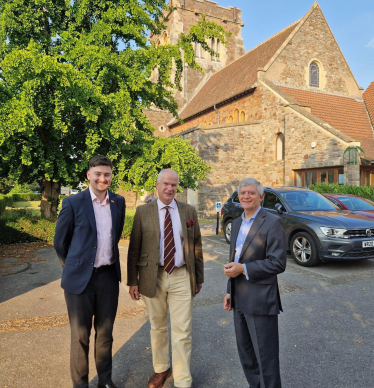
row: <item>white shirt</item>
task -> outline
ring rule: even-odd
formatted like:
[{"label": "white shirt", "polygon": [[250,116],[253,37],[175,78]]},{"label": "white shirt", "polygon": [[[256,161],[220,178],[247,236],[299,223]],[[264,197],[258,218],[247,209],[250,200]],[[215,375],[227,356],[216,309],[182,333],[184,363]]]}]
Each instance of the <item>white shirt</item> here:
[{"label": "white shirt", "polygon": [[109,265],[114,263],[113,250],[112,227],[112,221],[108,190],[106,194],[106,197],[101,204],[99,199],[93,192],[89,185],[89,189],[92,201],[95,216],[97,235],[97,247],[95,260],[94,267],[99,267],[103,265]]},{"label": "white shirt", "polygon": [[159,264],[164,267],[164,230],[165,214],[166,212],[165,207],[168,206],[168,210],[170,214],[172,225],[174,238],[175,250],[175,254],[174,258],[176,267],[180,267],[185,264],[183,252],[183,242],[182,227],[177,204],[174,199],[169,205],[166,205],[157,198],[158,213],[159,217],[160,233],[160,247]]}]

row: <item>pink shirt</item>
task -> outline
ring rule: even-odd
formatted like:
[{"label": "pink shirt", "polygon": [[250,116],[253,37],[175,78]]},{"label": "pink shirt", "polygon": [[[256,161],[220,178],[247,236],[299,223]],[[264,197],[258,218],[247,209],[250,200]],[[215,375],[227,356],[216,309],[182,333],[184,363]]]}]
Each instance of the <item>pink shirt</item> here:
[{"label": "pink shirt", "polygon": [[97,248],[94,267],[99,267],[103,265],[109,265],[114,263],[113,252],[112,225],[112,221],[108,190],[106,196],[106,197],[101,204],[99,199],[93,192],[89,186],[89,188],[91,197],[95,216],[97,233]]}]

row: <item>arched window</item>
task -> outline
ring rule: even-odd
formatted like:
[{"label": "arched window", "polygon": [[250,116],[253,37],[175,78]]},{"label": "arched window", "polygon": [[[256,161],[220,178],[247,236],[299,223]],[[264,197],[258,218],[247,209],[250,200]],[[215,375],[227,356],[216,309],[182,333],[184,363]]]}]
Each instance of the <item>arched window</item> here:
[{"label": "arched window", "polygon": [[165,31],[162,37],[162,45],[164,45],[168,43],[168,39],[167,34]]},{"label": "arched window", "polygon": [[228,118],[228,123],[232,123],[233,121],[233,117],[230,115]]},{"label": "arched window", "polygon": [[219,56],[215,58],[217,61],[220,61],[219,57],[220,55],[220,42],[218,38],[217,41],[216,52],[217,52]]},{"label": "arched window", "polygon": [[243,111],[241,111],[240,116],[240,120],[241,122],[245,121],[245,112]]},{"label": "arched window", "polygon": [[160,46],[161,44],[160,40],[158,39],[156,43],[157,46]]},{"label": "arched window", "polygon": [[[211,38],[211,49],[214,50],[215,50],[215,39],[213,38]],[[211,57],[211,61],[215,61],[216,57],[212,55]]]},{"label": "arched window", "polygon": [[237,108],[234,112],[234,122],[239,122],[239,111]]},{"label": "arched window", "polygon": [[278,133],[276,140],[276,160],[284,160],[284,134],[282,133]]},{"label": "arched window", "polygon": [[194,42],[195,57],[199,57],[199,44],[196,42]]},{"label": "arched window", "polygon": [[309,68],[309,86],[315,87],[319,87],[319,68],[318,64],[314,61],[310,63]]},{"label": "arched window", "polygon": [[203,124],[205,127],[207,125],[207,121],[204,121]]}]

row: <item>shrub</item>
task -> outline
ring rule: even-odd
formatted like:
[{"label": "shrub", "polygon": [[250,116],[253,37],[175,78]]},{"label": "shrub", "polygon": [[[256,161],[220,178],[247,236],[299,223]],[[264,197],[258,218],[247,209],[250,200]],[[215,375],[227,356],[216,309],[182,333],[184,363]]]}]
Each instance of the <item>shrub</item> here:
[{"label": "shrub", "polygon": [[8,206],[7,201],[7,197],[4,195],[0,195],[0,217],[1,217],[6,207]]},{"label": "shrub", "polygon": [[134,219],[134,215],[130,215],[126,214],[124,226],[121,238],[129,238],[131,233]]},{"label": "shrub", "polygon": [[0,236],[0,244],[9,244],[22,243],[36,241],[41,241],[52,242],[54,236],[56,224],[53,220],[29,218],[27,216],[16,220],[12,220],[0,219],[0,228],[2,232]]},{"label": "shrub", "polygon": [[17,184],[11,189],[10,194],[27,193],[32,193],[32,191],[27,184],[22,184],[24,185],[18,184]]},{"label": "shrub", "polygon": [[321,183],[317,183],[309,186],[309,189],[316,191],[320,193],[331,193],[348,194],[352,194],[357,195],[374,200],[374,187],[370,186],[361,186],[347,185],[331,184]]},{"label": "shrub", "polygon": [[[21,201],[41,201],[41,194],[39,193],[35,193],[29,192],[31,193],[18,193],[10,194],[13,196],[13,200],[14,202]],[[9,193],[8,195],[10,195]]]}]

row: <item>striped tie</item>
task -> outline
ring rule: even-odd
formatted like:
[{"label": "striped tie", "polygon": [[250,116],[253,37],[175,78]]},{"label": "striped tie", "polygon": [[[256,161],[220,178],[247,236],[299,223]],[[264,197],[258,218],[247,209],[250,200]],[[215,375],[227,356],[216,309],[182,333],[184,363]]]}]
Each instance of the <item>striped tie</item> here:
[{"label": "striped tie", "polygon": [[166,206],[165,209],[164,234],[164,270],[169,274],[171,274],[175,267],[175,259],[174,261],[175,249],[174,238],[172,225],[171,218],[170,214],[168,210],[168,206]]}]

